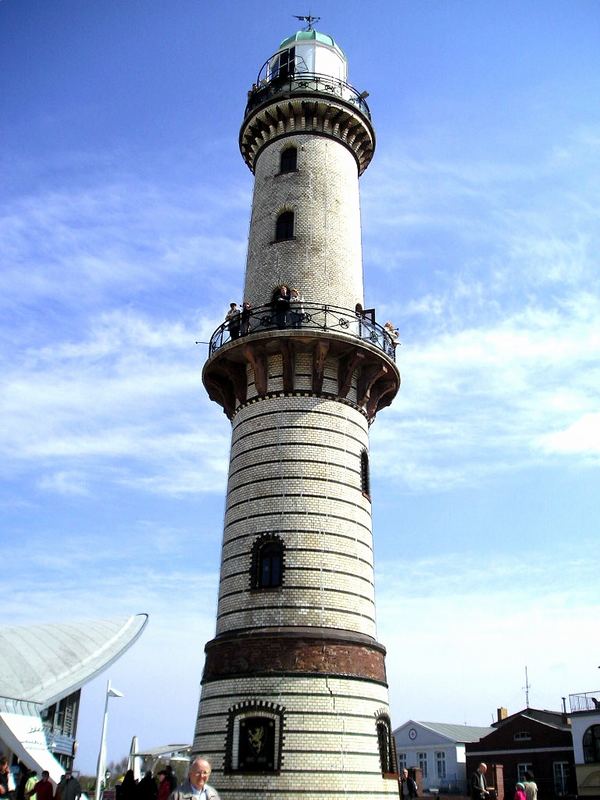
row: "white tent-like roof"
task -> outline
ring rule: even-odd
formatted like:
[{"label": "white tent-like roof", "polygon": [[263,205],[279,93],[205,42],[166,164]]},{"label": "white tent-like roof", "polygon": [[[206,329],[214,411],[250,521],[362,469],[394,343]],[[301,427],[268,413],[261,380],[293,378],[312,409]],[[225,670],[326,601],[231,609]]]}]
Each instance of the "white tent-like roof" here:
[{"label": "white tent-like roof", "polygon": [[57,782],[64,769],[47,748],[40,711],[80,688],[117,660],[140,636],[148,621],[148,615],[143,613],[125,618],[58,624],[38,625],[0,629],[0,739],[31,769],[48,770],[53,781]]},{"label": "white tent-like roof", "polygon": [[141,634],[147,622],[148,614],[139,614],[126,618],[59,624],[38,625],[0,629],[0,698],[7,698],[38,703],[45,707],[79,688],[113,663],[132,645]]}]

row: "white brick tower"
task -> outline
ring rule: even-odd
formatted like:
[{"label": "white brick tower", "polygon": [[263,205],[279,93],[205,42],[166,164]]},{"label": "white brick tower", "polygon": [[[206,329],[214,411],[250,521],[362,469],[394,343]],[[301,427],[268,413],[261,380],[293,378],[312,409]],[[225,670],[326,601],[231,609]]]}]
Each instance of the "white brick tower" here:
[{"label": "white brick tower", "polygon": [[[222,325],[213,335],[202,379],[210,397],[222,406],[233,426],[215,638],[208,643],[193,751],[205,755],[213,764],[213,781],[223,800],[379,798],[398,796],[383,648],[376,639],[368,429],[378,410],[392,402],[400,383],[391,335],[375,321],[374,310],[364,312],[358,179],[370,162],[376,142],[365,97],[347,83],[347,59],[332,38],[313,30],[310,26],[285,40],[263,67],[250,91],[240,134],[240,150],[255,179],[244,294],[252,309]],[[299,298],[290,300],[281,285],[297,289]]]}]

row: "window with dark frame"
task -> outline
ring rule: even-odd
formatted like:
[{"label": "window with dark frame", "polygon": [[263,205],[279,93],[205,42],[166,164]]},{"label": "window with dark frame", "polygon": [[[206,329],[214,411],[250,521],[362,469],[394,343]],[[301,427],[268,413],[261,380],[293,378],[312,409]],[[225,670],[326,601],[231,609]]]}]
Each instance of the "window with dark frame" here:
[{"label": "window with dark frame", "polygon": [[279,214],[276,222],[275,241],[282,241],[294,239],[294,211],[286,211]]},{"label": "window with dark frame", "polygon": [[377,717],[376,724],[377,739],[382,773],[383,777],[397,777],[397,772],[395,748],[395,742],[392,735],[390,718],[386,714],[382,714]]},{"label": "window with dark frame", "polygon": [[591,725],[585,732],[582,740],[584,761],[585,764],[594,763],[600,763],[600,725]]},{"label": "window with dark frame", "polygon": [[280,161],[280,173],[286,173],[295,172],[297,169],[297,147],[291,146],[286,148],[281,152]]},{"label": "window with dark frame", "polygon": [[256,589],[271,589],[280,587],[283,581],[284,561],[284,544],[279,536],[268,534],[257,539],[253,545],[251,575],[251,588]]}]

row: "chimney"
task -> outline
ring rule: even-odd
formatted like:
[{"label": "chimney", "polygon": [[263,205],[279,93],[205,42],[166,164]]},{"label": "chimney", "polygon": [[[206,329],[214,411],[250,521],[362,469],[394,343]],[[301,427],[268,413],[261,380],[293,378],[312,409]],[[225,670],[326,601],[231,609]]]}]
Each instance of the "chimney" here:
[{"label": "chimney", "polygon": [[508,717],[508,711],[506,707],[500,707],[498,708],[497,709],[497,720],[498,722],[502,722],[504,720]]}]

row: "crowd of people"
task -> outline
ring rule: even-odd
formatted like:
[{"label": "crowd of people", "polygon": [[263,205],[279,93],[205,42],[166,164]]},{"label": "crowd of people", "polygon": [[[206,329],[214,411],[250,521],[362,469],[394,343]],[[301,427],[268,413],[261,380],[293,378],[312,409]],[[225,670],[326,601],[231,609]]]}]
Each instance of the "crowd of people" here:
[{"label": "crowd of people", "polygon": [[[483,761],[472,774],[470,784],[470,792],[471,800],[487,800],[490,796],[486,778],[487,766]],[[524,780],[516,783],[515,789],[514,800],[537,800],[538,796],[538,787],[534,779],[534,774],[530,771],[524,772]]]},{"label": "crowd of people", "polygon": [[21,763],[10,768],[6,756],[1,756],[0,761],[0,799],[5,800],[28,800],[35,798],[35,800],[79,800],[82,793],[81,785],[70,769],[66,769],[58,784],[54,787],[48,771],[43,770],[39,776],[37,770],[31,770]]},{"label": "crowd of people", "polygon": [[[271,323],[279,329],[292,327],[296,328],[300,327],[305,319],[304,298],[300,290],[294,287],[290,288],[285,284],[280,284],[273,291],[270,304],[272,311]],[[240,307],[236,302],[232,302],[225,316],[224,327],[229,333],[231,340],[236,340],[250,333],[252,306],[248,301],[244,300]],[[374,309],[363,309],[362,304],[356,302],[355,311],[357,334],[360,338],[367,338],[375,323]],[[397,328],[391,321],[387,321],[383,326],[394,348],[399,344],[399,333]]]},{"label": "crowd of people", "polygon": [[121,784],[117,784],[116,800],[170,800],[215,800],[219,800],[219,794],[207,783],[211,773],[211,764],[201,757],[194,757],[190,763],[186,779],[179,786],[175,773],[170,765],[158,771],[155,778],[151,771],[147,771],[140,781],[136,781],[132,770],[127,771]]},{"label": "crowd of people", "polygon": [[[196,757],[191,760],[186,780],[179,786],[175,772],[170,765],[158,771],[155,776],[148,770],[140,781],[135,780],[133,769],[128,770],[121,781],[115,785],[116,800],[219,800],[219,794],[207,783],[211,773],[211,763],[200,757]],[[72,800],[79,800],[82,793],[81,785],[70,769],[66,769],[55,789],[48,772],[44,770],[39,777],[36,770],[30,770],[23,763],[10,768],[7,757],[0,756],[0,800]]]}]

